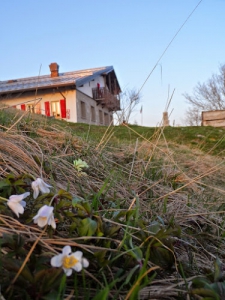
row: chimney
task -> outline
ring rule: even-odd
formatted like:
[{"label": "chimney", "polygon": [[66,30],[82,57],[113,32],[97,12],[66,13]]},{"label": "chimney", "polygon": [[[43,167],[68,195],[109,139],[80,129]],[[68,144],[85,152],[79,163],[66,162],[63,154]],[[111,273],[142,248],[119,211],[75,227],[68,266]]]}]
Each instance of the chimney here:
[{"label": "chimney", "polygon": [[51,63],[49,66],[51,73],[51,77],[58,77],[59,75],[58,71],[59,69],[59,65],[58,64],[54,62],[55,63]]}]

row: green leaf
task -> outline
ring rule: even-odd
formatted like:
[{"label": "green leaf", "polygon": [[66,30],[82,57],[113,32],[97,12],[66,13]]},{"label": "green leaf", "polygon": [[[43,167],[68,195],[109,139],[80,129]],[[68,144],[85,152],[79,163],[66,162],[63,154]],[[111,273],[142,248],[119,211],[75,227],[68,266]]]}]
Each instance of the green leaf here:
[{"label": "green leaf", "polygon": [[5,182],[7,181],[4,180],[0,181],[0,189],[1,189],[5,187],[7,187],[11,185],[10,182]]},{"label": "green leaf", "polygon": [[58,195],[61,197],[63,197],[67,199],[72,200],[72,196],[71,193],[68,192],[62,189],[61,188],[58,192]]},{"label": "green leaf", "polygon": [[63,208],[67,207],[70,208],[71,206],[71,202],[67,200],[63,199],[64,200],[60,200],[58,204],[56,206],[56,210],[60,210],[63,206]]},{"label": "green leaf", "polygon": [[62,299],[61,298],[62,295],[63,297],[66,287],[66,275],[64,274],[61,280],[57,299],[58,300]]},{"label": "green leaf", "polygon": [[78,231],[80,236],[91,236],[96,232],[97,226],[97,222],[93,220],[90,218],[86,218],[82,220],[80,226],[78,227]]},{"label": "green leaf", "polygon": [[113,237],[113,235],[117,233],[121,228],[121,226],[112,226],[108,228],[107,227],[106,233],[108,237]]},{"label": "green leaf", "polygon": [[76,196],[72,198],[72,204],[75,208],[77,204],[83,201],[84,200],[80,198]]},{"label": "green leaf", "polygon": [[25,185],[24,181],[20,179],[20,180],[15,181],[14,184],[16,186],[20,186],[20,185],[24,186]]},{"label": "green leaf", "polygon": [[219,295],[215,292],[209,289],[203,288],[197,288],[199,289],[194,289],[190,292],[195,295],[195,294],[201,296],[211,297],[212,299],[213,300],[220,300],[220,299]]},{"label": "green leaf", "polygon": [[126,220],[129,221],[131,217],[133,217],[135,214],[136,210],[131,210],[133,209],[129,210],[128,209],[126,216]]},{"label": "green leaf", "polygon": [[150,259],[153,263],[162,267],[163,268],[170,268],[174,263],[174,257],[172,253],[168,250],[165,248],[161,246],[157,246],[159,247],[152,247],[150,254]]},{"label": "green leaf", "polygon": [[88,202],[84,202],[82,203],[83,207],[90,216],[92,210],[90,204]]},{"label": "green leaf", "polygon": [[131,279],[131,278],[137,269],[141,268],[139,267],[141,266],[137,265],[132,269],[130,270],[127,277],[126,278],[125,282],[124,283],[125,285],[129,283]]},{"label": "green leaf", "polygon": [[[113,220],[118,221],[120,221],[120,219],[126,217],[128,221],[129,219],[129,218],[134,212],[133,210],[127,211],[121,210],[123,211],[118,211],[114,212],[113,216]],[[128,218],[127,216],[128,214]]]},{"label": "green leaf", "polygon": [[221,299],[225,299],[225,282],[216,282],[214,283],[213,283],[209,285],[212,290],[213,290],[220,295]]},{"label": "green leaf", "polygon": [[13,235],[9,234],[3,233],[3,236],[0,240],[0,245],[13,245],[14,243]]},{"label": "green leaf", "polygon": [[107,251],[108,250],[101,250],[103,251],[98,251],[94,253],[94,255],[97,259],[99,264],[100,263],[101,265],[109,263],[107,262],[109,261],[105,258]]},{"label": "green leaf", "polygon": [[148,230],[153,233],[157,233],[162,227],[162,223],[161,225],[158,221],[154,221],[148,226]]},{"label": "green leaf", "polygon": [[[13,258],[9,258],[5,257],[4,258],[2,261],[2,265],[3,265],[5,269],[7,269],[10,273],[15,272],[15,274],[19,271],[22,264],[22,263],[18,261]],[[34,279],[27,265],[26,264],[19,276],[20,279],[21,277],[26,280],[32,283]]]},{"label": "green leaf", "polygon": [[50,291],[52,292],[48,293],[49,294],[41,298],[44,300],[53,300],[57,299],[58,295],[59,295],[58,291]]},{"label": "green leaf", "polygon": [[84,169],[82,168],[87,168],[89,167],[87,163],[86,162],[81,160],[82,159],[77,159],[79,160],[74,160],[73,162],[75,169],[79,172],[80,172]]},{"label": "green leaf", "polygon": [[164,215],[167,211],[167,203],[168,197],[166,197],[164,198],[163,209],[163,210]]},{"label": "green leaf", "polygon": [[219,259],[217,257],[216,260],[214,263],[214,282],[215,282],[219,281],[222,277],[221,263]]},{"label": "green leaf", "polygon": [[110,291],[108,286],[106,287],[97,294],[93,299],[94,300],[106,300],[108,299],[109,291]]},{"label": "green leaf", "polygon": [[50,268],[52,269],[47,269],[39,271],[35,276],[34,279],[35,284],[39,285],[41,291],[46,293],[47,292],[51,290],[53,286],[57,286],[63,274],[62,269],[60,268],[58,269],[54,268]]},{"label": "green leaf", "polygon": [[197,277],[199,278],[194,278],[192,281],[192,282],[194,286],[195,287],[199,288],[203,287],[209,283],[210,282],[206,279],[208,278],[202,277]]}]

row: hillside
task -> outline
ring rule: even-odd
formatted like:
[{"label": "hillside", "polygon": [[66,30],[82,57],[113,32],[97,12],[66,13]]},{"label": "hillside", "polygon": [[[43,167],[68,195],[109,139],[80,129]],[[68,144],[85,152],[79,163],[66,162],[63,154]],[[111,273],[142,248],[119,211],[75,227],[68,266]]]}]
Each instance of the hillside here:
[{"label": "hillside", "polygon": [[[225,129],[206,127],[152,128],[133,126],[97,127],[84,124],[73,124],[44,117],[27,114],[23,115],[20,111],[0,109],[0,116],[0,253],[0,282],[2,299],[134,299],[225,299],[224,266],[225,237],[224,164]],[[28,192],[24,212],[19,210],[19,217],[13,211],[18,203],[6,201],[13,195],[20,195]],[[45,205],[54,207],[54,213],[49,220],[49,225],[43,226],[45,215],[39,215],[38,224],[33,222],[37,212]],[[52,187],[39,188],[37,198],[34,192],[33,183],[39,178]],[[84,259],[76,255],[67,257],[64,246],[70,246],[73,252],[82,251]],[[61,265],[55,256],[61,254],[62,248]]]}]

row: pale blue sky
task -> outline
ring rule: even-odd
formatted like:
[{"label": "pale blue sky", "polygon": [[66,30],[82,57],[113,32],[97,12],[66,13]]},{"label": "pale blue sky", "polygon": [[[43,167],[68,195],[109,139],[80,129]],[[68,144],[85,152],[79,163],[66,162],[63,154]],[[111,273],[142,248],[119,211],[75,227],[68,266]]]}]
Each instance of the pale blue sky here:
[{"label": "pale blue sky", "polygon": [[[4,80],[38,75],[41,65],[41,75],[49,74],[49,64],[56,61],[60,66],[60,72],[64,72],[96,67],[113,65],[117,74],[122,88],[139,89],[142,85],[170,41],[188,16],[200,0],[85,0],[37,0],[0,0],[1,13],[0,80]],[[131,122],[137,121],[141,125],[140,108],[143,104],[143,126],[155,126],[160,122],[168,98],[168,86],[171,94],[175,87],[175,93],[168,111],[173,110],[169,123],[182,124],[187,106],[186,99],[181,95],[186,92],[191,94],[197,83],[206,81],[212,74],[217,72],[219,65],[225,63],[225,20],[224,16],[225,8],[225,0],[203,0],[177,36],[148,80],[141,92],[142,100]]]}]

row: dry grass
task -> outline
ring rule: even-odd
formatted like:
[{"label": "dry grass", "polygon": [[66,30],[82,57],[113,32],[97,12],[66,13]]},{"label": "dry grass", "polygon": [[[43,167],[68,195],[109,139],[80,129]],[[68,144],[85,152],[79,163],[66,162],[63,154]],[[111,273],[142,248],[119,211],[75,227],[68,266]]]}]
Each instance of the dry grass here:
[{"label": "dry grass", "polygon": [[[166,225],[173,223],[179,227],[182,233],[180,237],[174,237],[174,247],[173,254],[175,261],[173,272],[168,272],[162,269],[151,283],[139,292],[140,299],[175,299],[191,299],[190,295],[186,293],[187,287],[191,288],[193,278],[205,273],[206,268],[213,270],[214,259],[218,257],[223,261],[225,254],[225,247],[222,235],[224,231],[224,217],[225,211],[220,208],[224,201],[224,162],[222,158],[213,157],[208,154],[203,154],[200,150],[192,151],[186,146],[180,146],[158,138],[163,132],[157,132],[152,140],[141,139],[133,145],[124,146],[123,150],[116,148],[107,148],[106,145],[112,134],[113,128],[109,130],[98,145],[91,144],[79,138],[72,132],[64,127],[33,119],[28,122],[19,115],[14,121],[15,126],[2,126],[0,133],[0,178],[4,179],[10,173],[17,175],[28,173],[34,177],[42,177],[45,181],[50,183],[57,189],[70,189],[71,194],[81,196],[96,193],[102,188],[106,179],[111,179],[110,186],[105,193],[105,199],[111,199],[115,198],[122,202],[124,209],[139,208],[139,214],[146,225],[144,229],[130,225],[134,239],[139,246],[141,243],[136,233],[143,230],[149,234],[151,233],[151,225],[160,217]],[[65,232],[61,235],[51,238],[35,226],[22,224],[19,220],[5,215],[0,215],[0,237],[3,233],[14,234],[20,234],[31,242],[37,241],[42,233],[39,243],[46,252],[58,253],[63,245],[75,246],[93,255],[97,250],[104,250],[103,246],[97,246],[94,242],[96,238],[84,237],[68,237]],[[87,176],[79,176],[72,163],[77,158],[83,158],[90,166]],[[121,232],[130,227],[118,222],[114,222],[106,217],[107,207],[103,208],[101,214],[103,221],[120,226]],[[178,270],[179,262],[182,262],[186,278],[182,278],[181,274]],[[99,284],[98,278],[89,269],[86,273]],[[114,241],[119,248],[122,236],[118,236]],[[119,294],[118,299],[125,299],[125,291]],[[111,299],[116,291],[112,289],[109,296]],[[85,239],[93,239],[93,243],[85,243]],[[155,263],[149,262],[149,268],[153,267]],[[69,300],[70,289],[66,293]],[[107,249],[107,251],[116,251],[116,249]],[[1,249],[3,255],[7,250]],[[113,267],[109,273],[114,274]]]}]

